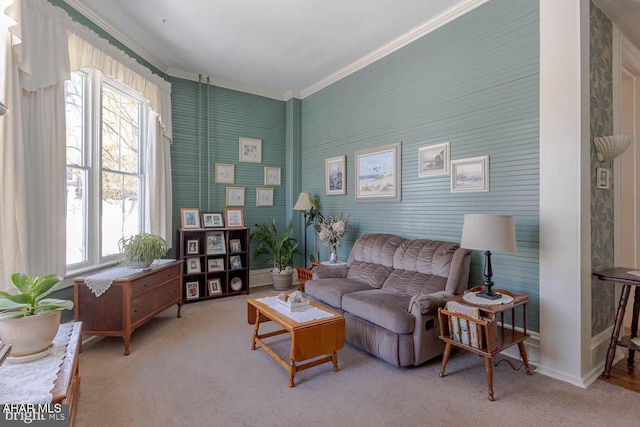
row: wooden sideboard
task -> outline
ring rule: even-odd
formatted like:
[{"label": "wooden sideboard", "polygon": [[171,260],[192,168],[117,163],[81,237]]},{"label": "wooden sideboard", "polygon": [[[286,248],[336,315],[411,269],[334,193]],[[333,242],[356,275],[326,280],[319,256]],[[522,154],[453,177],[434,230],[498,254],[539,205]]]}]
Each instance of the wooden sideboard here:
[{"label": "wooden sideboard", "polygon": [[98,297],[87,287],[83,278],[74,281],[75,320],[83,322],[82,335],[114,336],[122,337],[124,341],[124,355],[130,354],[129,346],[131,335],[134,330],[162,311],[176,304],[178,305],[177,318],[181,317],[182,295],[182,261],[174,261],[122,279],[114,279],[108,290]]}]

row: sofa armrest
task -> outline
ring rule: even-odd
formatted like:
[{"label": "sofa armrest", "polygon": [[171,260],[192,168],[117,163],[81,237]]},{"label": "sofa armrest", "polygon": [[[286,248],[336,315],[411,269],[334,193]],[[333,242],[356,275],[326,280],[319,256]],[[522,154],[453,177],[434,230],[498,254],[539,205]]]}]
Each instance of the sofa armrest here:
[{"label": "sofa armrest", "polygon": [[333,267],[321,265],[315,267],[312,271],[313,275],[313,279],[339,278],[346,278],[349,270],[348,266]]},{"label": "sofa armrest", "polygon": [[446,299],[452,297],[452,293],[445,291],[439,291],[428,294],[419,294],[412,297],[409,303],[407,310],[408,312],[412,312],[414,308],[419,308],[422,314],[433,314],[437,313],[437,309],[445,306],[446,302]]}]

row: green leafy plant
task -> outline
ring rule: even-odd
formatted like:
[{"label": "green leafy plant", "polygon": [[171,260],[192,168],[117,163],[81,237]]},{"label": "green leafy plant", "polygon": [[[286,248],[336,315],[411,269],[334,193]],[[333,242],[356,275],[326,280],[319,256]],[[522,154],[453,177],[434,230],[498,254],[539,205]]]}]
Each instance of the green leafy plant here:
[{"label": "green leafy plant", "polygon": [[293,255],[299,253],[298,244],[295,239],[291,238],[290,235],[294,225],[292,220],[281,234],[279,234],[274,220],[255,225],[255,229],[250,238],[258,244],[253,251],[256,257],[266,256],[273,264],[275,269],[281,271],[286,269],[289,265]]},{"label": "green leafy plant", "polygon": [[156,259],[162,258],[169,250],[166,240],[157,235],[142,232],[132,236],[121,238],[118,243],[121,255],[120,264],[129,267],[147,267]]},{"label": "green leafy plant", "polygon": [[59,310],[72,309],[74,305],[72,301],[50,298],[44,298],[58,288],[62,279],[58,276],[54,274],[49,274],[42,277],[35,277],[22,273],[14,273],[11,277],[12,284],[20,292],[14,295],[4,291],[0,291],[0,319],[18,318],[47,313]]}]

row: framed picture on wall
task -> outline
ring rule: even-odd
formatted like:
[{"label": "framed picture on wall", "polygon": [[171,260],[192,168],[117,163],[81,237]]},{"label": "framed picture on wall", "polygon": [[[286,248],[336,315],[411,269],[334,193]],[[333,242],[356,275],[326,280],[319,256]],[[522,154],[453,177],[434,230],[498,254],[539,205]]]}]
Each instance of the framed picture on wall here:
[{"label": "framed picture on wall", "polygon": [[451,192],[465,193],[474,192],[489,192],[489,156],[480,156],[478,157],[468,158],[451,161]]},{"label": "framed picture on wall", "polygon": [[239,140],[239,161],[242,162],[261,163],[261,139],[257,139],[240,137]]},{"label": "framed picture on wall", "polygon": [[264,167],[264,185],[277,186],[281,186],[281,168],[277,167]]},{"label": "framed picture on wall", "polygon": [[449,175],[450,151],[450,143],[448,142],[419,148],[418,156],[419,160],[419,176],[421,177],[443,175]]},{"label": "framed picture on wall", "polygon": [[273,188],[256,188],[256,206],[260,207],[261,206],[273,206]]},{"label": "framed picture on wall", "polygon": [[326,195],[339,195],[346,194],[346,181],[345,164],[346,156],[339,156],[325,159],[325,181]]},{"label": "framed picture on wall", "polygon": [[401,142],[356,152],[355,156],[356,170],[356,201],[382,201],[399,202],[401,199]]},{"label": "framed picture on wall", "polygon": [[244,206],[245,202],[245,187],[226,187],[226,206]]},{"label": "framed picture on wall", "polygon": [[233,164],[229,164],[215,163],[214,172],[214,182],[217,183],[230,184],[234,184],[234,171],[235,167]]}]

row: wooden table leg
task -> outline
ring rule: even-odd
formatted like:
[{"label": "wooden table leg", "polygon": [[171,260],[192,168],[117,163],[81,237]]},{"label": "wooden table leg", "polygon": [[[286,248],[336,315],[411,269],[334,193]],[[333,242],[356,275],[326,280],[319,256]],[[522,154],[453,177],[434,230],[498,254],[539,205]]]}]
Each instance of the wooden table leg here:
[{"label": "wooden table leg", "polygon": [[260,321],[260,312],[256,307],[255,311],[256,319],[255,317],[254,329],[254,333],[252,339],[251,351],[256,349],[256,342],[257,340]]},{"label": "wooden table leg", "polygon": [[526,352],[526,348],[524,342],[519,342],[518,345],[520,352],[521,357],[524,365],[526,374],[528,375],[532,375],[528,362],[528,360]]},{"label": "wooden table leg", "polygon": [[490,401],[494,401],[493,382],[492,361],[492,357],[485,357],[485,366],[488,385],[489,399]]},{"label": "wooden table leg", "polygon": [[624,284],[617,311],[614,328],[612,332],[610,344],[607,353],[605,368],[603,372],[603,378],[607,379],[610,377],[610,373],[619,337],[620,331],[624,316],[626,306],[630,291],[631,285],[628,284]]},{"label": "wooden table leg", "polygon": [[451,354],[452,346],[451,342],[450,344],[448,341],[445,345],[445,347],[441,368],[439,375],[440,377],[444,377],[445,373],[445,369]]},{"label": "wooden table leg", "polygon": [[294,387],[294,378],[296,371],[296,367],[295,362],[294,360],[290,360],[290,363],[288,368],[289,378],[289,387]]},{"label": "wooden table leg", "polygon": [[[638,322],[638,318],[640,314],[640,287],[636,285],[635,289],[633,309],[632,316],[632,320],[630,334],[630,338],[637,338]],[[628,354],[627,364],[629,368],[634,368],[635,350],[629,349]]]}]

